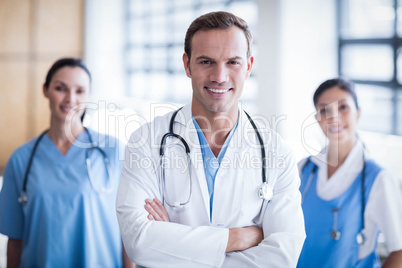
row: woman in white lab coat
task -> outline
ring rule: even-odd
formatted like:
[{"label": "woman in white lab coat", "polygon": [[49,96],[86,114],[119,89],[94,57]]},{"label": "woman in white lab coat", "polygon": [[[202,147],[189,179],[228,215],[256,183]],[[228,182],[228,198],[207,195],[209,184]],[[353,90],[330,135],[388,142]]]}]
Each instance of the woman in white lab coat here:
[{"label": "woman in white lab coat", "polygon": [[363,143],[357,136],[357,125],[360,115],[360,110],[354,88],[351,82],[341,79],[332,79],[326,81],[319,86],[314,95],[314,104],[317,111],[316,118],[322,130],[328,139],[328,145],[320,154],[306,158],[299,163],[301,179],[302,206],[305,217],[305,223],[307,237],[297,267],[380,267],[378,255],[376,251],[377,237],[380,230],[385,235],[387,248],[391,252],[383,267],[402,267],[402,200],[400,188],[397,182],[370,157],[366,151]]}]

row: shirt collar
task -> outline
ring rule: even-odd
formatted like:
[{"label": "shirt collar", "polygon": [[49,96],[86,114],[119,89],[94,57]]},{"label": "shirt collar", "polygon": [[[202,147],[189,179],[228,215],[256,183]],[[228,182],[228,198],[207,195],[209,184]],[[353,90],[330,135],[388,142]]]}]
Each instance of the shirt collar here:
[{"label": "shirt collar", "polygon": [[[349,171],[358,171],[362,170],[363,164],[363,143],[359,140],[358,139],[350,152],[344,162],[339,169],[345,169]],[[324,147],[319,154],[316,155],[311,157],[311,161],[319,167],[317,168],[322,168],[322,167],[327,165],[328,163],[327,158],[328,160],[328,148]],[[365,156],[365,160],[367,160],[367,156]]]}]

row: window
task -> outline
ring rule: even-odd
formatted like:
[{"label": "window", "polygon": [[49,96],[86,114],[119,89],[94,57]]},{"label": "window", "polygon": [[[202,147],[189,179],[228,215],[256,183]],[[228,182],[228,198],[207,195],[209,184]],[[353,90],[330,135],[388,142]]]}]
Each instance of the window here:
[{"label": "window", "polygon": [[338,0],[338,35],[339,45],[338,50],[339,60],[338,71],[340,76],[348,77],[354,81],[362,110],[362,115],[360,121],[360,127],[365,130],[390,134],[402,135],[402,57],[401,53],[402,45],[402,0]]},{"label": "window", "polygon": [[[186,31],[191,22],[197,17],[205,13],[212,11],[224,10],[234,13],[247,21],[255,41],[256,40],[258,11],[256,1],[245,0],[125,0],[125,7],[126,12],[125,17],[126,36],[124,53],[126,84],[125,96],[147,102],[160,101],[181,104],[188,103],[191,99],[192,92],[191,87],[191,80],[186,76],[182,62],[182,57],[184,50],[184,40]],[[244,91],[242,102],[253,101],[257,91],[255,77],[250,77],[247,83],[248,90]],[[252,51],[256,51],[255,44]]]}]

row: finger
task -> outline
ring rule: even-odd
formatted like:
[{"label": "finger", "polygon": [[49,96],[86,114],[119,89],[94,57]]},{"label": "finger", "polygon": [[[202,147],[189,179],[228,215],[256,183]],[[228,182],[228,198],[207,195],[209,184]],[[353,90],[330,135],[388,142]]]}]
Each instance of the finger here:
[{"label": "finger", "polygon": [[158,206],[159,207],[164,209],[164,207],[161,201],[160,201],[156,198],[155,199],[154,197],[153,202],[155,202]]},{"label": "finger", "polygon": [[160,210],[162,214],[160,214],[164,220],[170,221],[169,220],[168,214],[167,212],[161,201],[160,201],[156,198],[153,199],[153,200],[156,205],[157,205]]},{"label": "finger", "polygon": [[168,216],[166,211],[164,207],[159,205],[158,204],[157,202],[153,201],[153,202],[149,204],[158,215],[158,216],[162,218],[162,220],[167,221],[168,221]]},{"label": "finger", "polygon": [[156,221],[161,221],[163,220],[160,216],[153,208],[150,204],[146,204],[145,207],[145,208],[149,214],[151,214]]},{"label": "finger", "polygon": [[153,216],[150,214],[146,217],[150,220],[155,220]]}]

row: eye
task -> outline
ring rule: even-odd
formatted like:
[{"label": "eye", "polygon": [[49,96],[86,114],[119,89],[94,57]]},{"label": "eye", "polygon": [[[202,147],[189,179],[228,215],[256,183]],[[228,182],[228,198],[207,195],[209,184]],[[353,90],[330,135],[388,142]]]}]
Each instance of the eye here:
[{"label": "eye", "polygon": [[204,60],[200,62],[200,64],[207,65],[211,64],[212,62],[209,60]]},{"label": "eye", "polygon": [[66,89],[62,86],[57,86],[55,87],[56,91],[63,91]]},{"label": "eye", "polygon": [[348,105],[344,104],[343,104],[339,106],[339,110],[342,111],[346,110],[350,107]]},{"label": "eye", "polygon": [[78,89],[77,89],[76,93],[79,94],[85,94],[86,91],[84,90],[86,89],[80,88]]},{"label": "eye", "polygon": [[233,61],[235,60],[228,62],[232,65],[236,65],[241,64],[237,61]]},{"label": "eye", "polygon": [[325,108],[322,108],[318,110],[319,114],[325,114],[326,112]]}]

